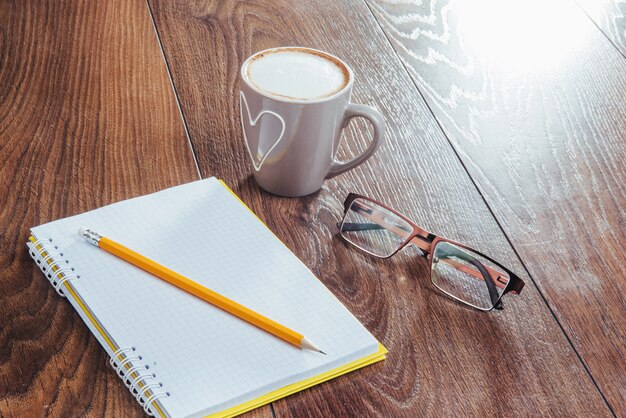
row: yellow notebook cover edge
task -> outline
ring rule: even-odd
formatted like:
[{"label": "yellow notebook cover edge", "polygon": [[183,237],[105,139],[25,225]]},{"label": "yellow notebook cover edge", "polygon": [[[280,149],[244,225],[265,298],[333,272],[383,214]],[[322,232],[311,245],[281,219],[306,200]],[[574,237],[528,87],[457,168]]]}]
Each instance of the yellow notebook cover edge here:
[{"label": "yellow notebook cover edge", "polygon": [[236,416],[273,402],[322,383],[380,361],[384,360],[388,351],[381,343],[378,343],[378,351],[376,352],[336,368],[320,374],[289,385],[225,410],[212,414],[206,416],[206,418],[227,418]]}]

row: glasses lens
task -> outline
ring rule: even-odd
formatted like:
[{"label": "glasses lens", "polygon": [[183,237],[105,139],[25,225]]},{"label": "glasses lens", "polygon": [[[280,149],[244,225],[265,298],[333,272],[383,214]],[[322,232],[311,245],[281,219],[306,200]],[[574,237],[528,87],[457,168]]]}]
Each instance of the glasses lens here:
[{"label": "glasses lens", "polygon": [[440,241],[436,246],[432,254],[432,269],[431,274],[433,283],[441,290],[451,296],[476,308],[483,310],[488,310],[494,307],[505,290],[509,282],[509,277],[503,268],[472,251],[447,242]]},{"label": "glasses lens", "polygon": [[341,228],[341,234],[344,239],[363,250],[378,257],[386,257],[392,255],[412,233],[413,229],[405,220],[392,212],[368,200],[357,198],[351,204],[345,215]]}]

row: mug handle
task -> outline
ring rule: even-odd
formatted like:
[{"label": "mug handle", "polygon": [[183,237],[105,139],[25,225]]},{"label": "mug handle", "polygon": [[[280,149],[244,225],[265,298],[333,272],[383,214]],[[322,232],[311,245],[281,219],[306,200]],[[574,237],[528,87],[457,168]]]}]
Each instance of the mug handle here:
[{"label": "mug handle", "polygon": [[334,161],[326,177],[327,180],[352,169],[366,161],[382,144],[384,138],[385,124],[382,114],[376,109],[365,105],[349,103],[344,116],[344,120],[341,128],[346,128],[352,118],[357,117],[362,117],[368,120],[372,125],[374,129],[372,141],[366,150],[360,155],[346,162],[342,162]]}]

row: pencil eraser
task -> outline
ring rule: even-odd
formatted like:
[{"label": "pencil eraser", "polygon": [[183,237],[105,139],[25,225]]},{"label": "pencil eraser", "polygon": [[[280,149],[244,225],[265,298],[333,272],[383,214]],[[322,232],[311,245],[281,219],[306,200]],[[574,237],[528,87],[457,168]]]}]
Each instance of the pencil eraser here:
[{"label": "pencil eraser", "polygon": [[85,236],[86,231],[87,233],[87,228],[85,227],[80,227],[78,231],[78,235],[84,238]]}]

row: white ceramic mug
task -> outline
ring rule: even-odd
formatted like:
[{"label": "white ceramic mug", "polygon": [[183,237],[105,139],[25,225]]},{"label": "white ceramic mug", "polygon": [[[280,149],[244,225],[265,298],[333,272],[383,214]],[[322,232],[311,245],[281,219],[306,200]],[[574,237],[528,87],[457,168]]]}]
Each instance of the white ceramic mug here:
[{"label": "white ceramic mug", "polygon": [[[369,158],[379,147],[383,141],[385,124],[381,113],[372,107],[349,103],[354,79],[353,71],[340,59],[324,52],[301,47],[281,47],[258,52],[244,62],[241,69],[240,114],[244,140],[251,162],[253,175],[256,181],[263,189],[277,195],[293,197],[311,194],[322,187],[323,181],[354,168]],[[347,162],[336,161],[335,156],[339,147],[343,130],[353,117],[362,117],[370,121],[374,129],[373,138],[366,150],[360,155]]]}]

